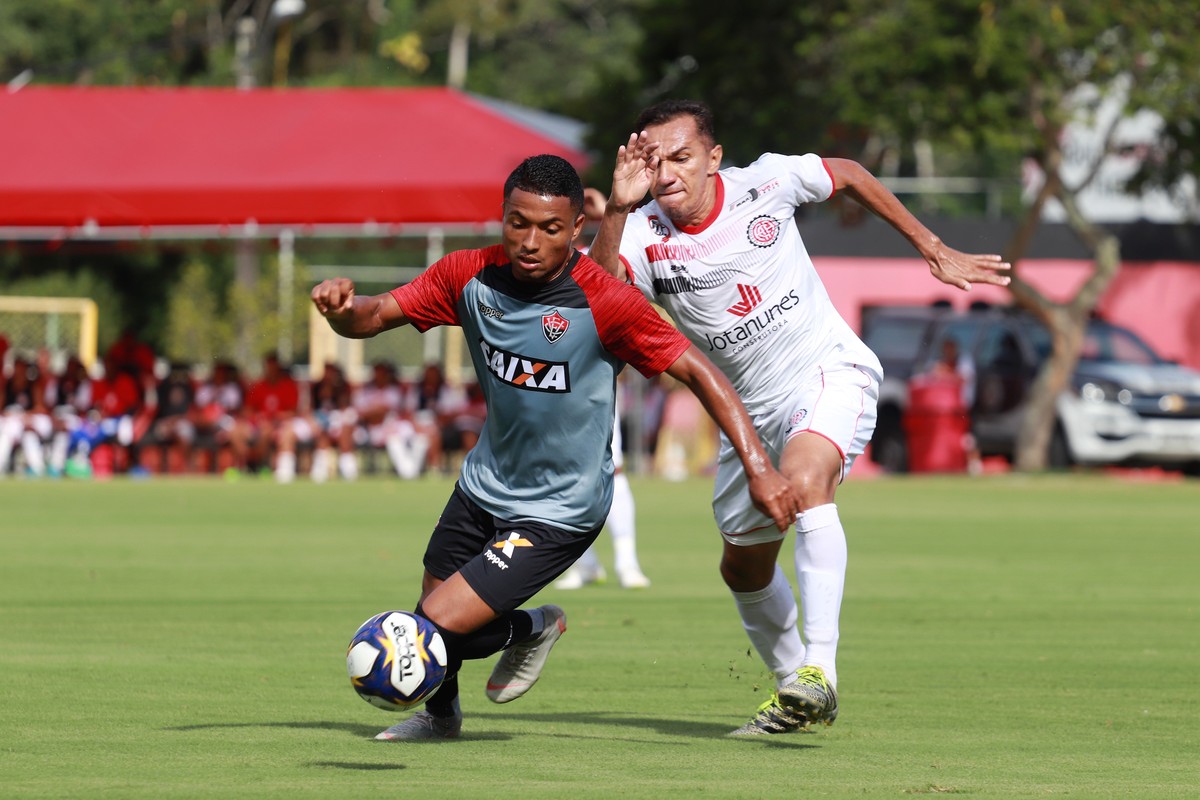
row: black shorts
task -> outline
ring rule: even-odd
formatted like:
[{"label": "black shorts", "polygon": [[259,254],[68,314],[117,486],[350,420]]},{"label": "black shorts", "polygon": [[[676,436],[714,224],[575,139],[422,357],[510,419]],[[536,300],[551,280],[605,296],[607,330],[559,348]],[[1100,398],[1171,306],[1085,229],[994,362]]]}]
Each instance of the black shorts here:
[{"label": "black shorts", "polygon": [[585,533],[572,532],[540,522],[514,522],[495,517],[480,507],[456,485],[453,492],[431,536],[424,558],[425,569],[436,579],[445,580],[458,571],[489,607],[499,613],[517,608],[560,575],[578,559],[596,539],[604,525]]}]

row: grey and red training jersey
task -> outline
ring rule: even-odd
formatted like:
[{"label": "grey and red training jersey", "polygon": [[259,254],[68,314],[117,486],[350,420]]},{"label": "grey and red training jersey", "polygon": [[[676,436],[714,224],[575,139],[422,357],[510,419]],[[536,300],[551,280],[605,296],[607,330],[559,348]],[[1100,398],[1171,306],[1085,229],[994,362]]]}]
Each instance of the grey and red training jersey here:
[{"label": "grey and red training jersey", "polygon": [[410,284],[391,290],[402,311],[419,331],[446,324],[461,326],[489,411],[479,442],[466,457],[458,483],[487,512],[505,519],[538,521],[585,533],[602,525],[611,506],[613,465],[610,450],[614,413],[616,375],[627,362],[649,377],[659,374],[676,361],[690,343],[659,315],[637,289],[614,279],[588,257],[575,252],[561,275],[546,285],[533,285],[517,281],[502,246],[455,252],[439,260]]}]

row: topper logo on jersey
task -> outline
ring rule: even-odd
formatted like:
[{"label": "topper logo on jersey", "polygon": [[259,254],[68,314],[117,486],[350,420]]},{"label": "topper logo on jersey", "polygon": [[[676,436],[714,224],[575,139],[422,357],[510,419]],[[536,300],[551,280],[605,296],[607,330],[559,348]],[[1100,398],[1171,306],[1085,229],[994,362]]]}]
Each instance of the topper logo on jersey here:
[{"label": "topper logo on jersey", "polygon": [[487,317],[498,319],[503,319],[505,313],[501,311],[485,304],[480,301],[477,301],[477,306],[481,314]]},{"label": "topper logo on jersey", "polygon": [[741,296],[741,301],[728,308],[727,311],[732,314],[739,317],[744,317],[762,302],[761,291],[756,286],[740,284],[737,284],[737,288]]},{"label": "topper logo on jersey", "polygon": [[487,368],[499,381],[519,389],[555,393],[570,392],[569,364],[565,362],[553,362],[535,359],[508,351],[494,346],[481,338],[480,347]]},{"label": "topper logo on jersey", "polygon": [[747,230],[747,237],[751,244],[757,247],[764,248],[772,246],[778,240],[781,228],[778,220],[769,215],[762,215],[751,220]]},{"label": "topper logo on jersey", "polygon": [[550,314],[542,316],[543,332],[547,341],[552,344],[559,340],[566,332],[571,323],[556,310]]},{"label": "topper logo on jersey", "polygon": [[649,215],[648,222],[654,234],[659,237],[665,242],[670,236],[670,232],[666,225],[659,219],[657,215]]}]

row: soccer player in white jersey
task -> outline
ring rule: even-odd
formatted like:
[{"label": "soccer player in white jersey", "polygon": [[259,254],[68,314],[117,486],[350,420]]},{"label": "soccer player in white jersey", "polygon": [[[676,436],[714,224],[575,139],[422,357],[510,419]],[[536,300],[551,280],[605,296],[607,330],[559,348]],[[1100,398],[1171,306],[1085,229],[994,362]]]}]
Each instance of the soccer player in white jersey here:
[{"label": "soccer player in white jersey", "polygon": [[[818,721],[831,725],[838,713],[836,653],[847,558],[846,538],[834,503],[836,490],[873,433],[881,371],[879,361],[835,311],[804,247],[793,217],[801,203],[825,201],[841,191],[887,221],[923,255],[936,279],[965,290],[974,282],[1007,285],[1006,264],[996,255],[971,255],[947,247],[862,166],[851,160],[766,153],[748,167],[721,169],[722,147],[716,142],[711,111],[701,103],[670,99],[643,111],[627,144],[618,149],[612,192],[589,254],[616,277],[631,282],[669,313],[682,332],[732,380],[771,457],[800,497],[802,510],[796,519],[795,562],[803,637],[797,626],[798,611],[793,589],[775,561],[785,534],[751,506],[726,443],[722,442],[712,508],[724,540],[721,569],[753,646],[776,677],[776,692],[735,735],[791,732]],[[653,201],[633,211],[648,191]]]}]

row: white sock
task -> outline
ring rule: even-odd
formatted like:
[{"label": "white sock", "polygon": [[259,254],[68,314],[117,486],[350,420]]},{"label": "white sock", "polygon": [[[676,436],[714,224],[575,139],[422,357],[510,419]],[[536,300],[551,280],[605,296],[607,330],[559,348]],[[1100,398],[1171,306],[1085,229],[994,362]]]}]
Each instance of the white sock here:
[{"label": "white sock", "polygon": [[19,420],[4,416],[0,416],[0,475],[9,469],[12,451],[22,427]]},{"label": "white sock", "polygon": [[587,576],[595,575],[603,569],[593,547],[589,547],[577,560],[574,565],[583,572]]},{"label": "white sock", "polygon": [[344,452],[339,455],[338,462],[338,466],[339,472],[342,478],[347,481],[353,481],[357,479],[359,473],[357,456],[351,452]]},{"label": "white sock", "polygon": [[409,447],[400,435],[391,435],[386,438],[386,449],[398,476],[402,479],[410,480],[419,476],[420,472],[421,460],[414,449]]},{"label": "white sock", "polygon": [[22,437],[22,449],[25,456],[27,466],[34,475],[42,476],[45,471],[44,449],[40,437],[32,431],[26,431]]},{"label": "white sock", "polygon": [[622,472],[614,475],[614,494],[612,504],[606,521],[606,525],[612,538],[615,558],[615,567],[617,572],[641,573],[636,551],[635,503],[627,476]]},{"label": "white sock", "polygon": [[836,654],[839,635],[840,607],[843,595],[847,562],[847,547],[845,534],[838,515],[836,505],[831,503],[812,508],[797,516],[795,560],[803,617],[803,631],[807,649],[803,664],[822,667],[830,684],[836,687]]},{"label": "white sock", "polygon": [[311,479],[315,482],[320,483],[324,482],[328,479],[332,452],[329,448],[319,448],[313,453],[311,471]]},{"label": "white sock", "polygon": [[294,452],[279,452],[276,458],[275,477],[278,483],[289,483],[294,480],[296,472],[296,457]]},{"label": "white sock", "polygon": [[742,622],[754,648],[775,677],[778,685],[786,684],[805,661],[805,647],[796,626],[798,611],[792,589],[781,569],[777,565],[772,581],[766,588],[753,592],[732,592]]},{"label": "white sock", "polygon": [[55,433],[52,441],[50,462],[52,470],[60,474],[64,470],[67,458],[67,451],[69,443],[69,435],[63,432]]}]

